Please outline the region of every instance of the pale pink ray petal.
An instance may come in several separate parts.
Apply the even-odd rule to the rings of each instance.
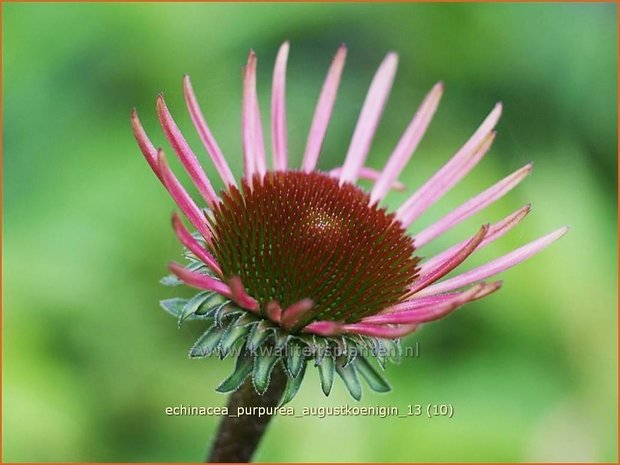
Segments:
[[[340,179],[341,184],[348,182],[355,183],[359,175],[359,171],[364,164],[374,135],[385,104],[391,88],[396,71],[398,62],[397,54],[389,53],[383,61],[374,77],[363,105],[344,163]]]
[[[161,126],[172,147],[200,193],[210,208],[217,204],[219,200],[208,178],[199,163],[196,157],[178,128],[171,115],[166,105],[162,93],[157,97],[157,111]]]
[[[337,335],[341,333],[342,324],[337,322],[324,320],[313,322],[305,326],[301,331],[305,333],[310,333],[324,336],[328,336]]]
[[[257,301],[252,297],[248,295],[241,280],[238,276],[234,276],[228,280],[228,281],[231,292],[232,300],[242,307],[255,313],[258,313],[259,306]]]
[[[389,314],[418,309],[424,307],[432,306],[442,304],[449,300],[458,297],[467,291],[458,291],[460,292],[449,293],[419,297],[417,295],[412,297],[408,300],[403,301],[396,304],[380,313],[379,315]],[[498,289],[501,285],[501,280],[487,285],[488,286],[496,286]],[[476,300],[487,294],[479,293],[474,300]],[[374,315],[364,318],[364,322],[367,318],[372,321]]]
[[[256,96],[255,103],[255,148],[254,146],[255,154],[255,169],[262,179],[267,170],[266,165],[265,144],[264,144],[262,123],[261,118],[261,114],[258,100],[258,96]]]
[[[236,186],[236,182],[227,162],[220,148],[207,124],[196,97],[188,75],[185,75],[183,80],[184,94],[186,104],[192,120],[207,152],[210,156],[221,178],[227,186]]]
[[[174,212],[172,219],[173,228],[181,243],[195,255],[199,259],[218,275],[221,277],[221,269],[218,263],[212,255],[206,250],[201,245],[184,226],[178,215]]]
[[[466,272],[449,279],[428,287],[418,292],[418,296],[435,294],[457,289],[482,280],[502,272],[518,264],[534,255],[561,237],[568,231],[568,227],[563,227],[499,258]]]
[[[291,305],[284,310],[282,314],[281,322],[281,326],[285,329],[290,329],[294,327],[303,317],[309,313],[314,306],[313,300],[307,298],[299,301]]]
[[[370,167],[361,167],[359,174],[359,178],[375,182],[378,180],[382,173]],[[401,182],[395,179],[390,187],[390,188],[397,191],[401,191],[405,189],[405,185]],[[335,178],[339,178],[342,171],[342,167],[338,167],[329,171],[329,175]]]
[[[286,81],[286,69],[289,50],[289,41],[283,43],[278,52],[275,64],[272,85],[272,135],[274,171],[285,171],[287,168],[287,139],[285,95]]]
[[[138,117],[137,110],[134,108],[131,113],[131,123],[134,136],[146,160],[153,171],[163,184],[163,180],[159,170],[157,151],[148,137]]]
[[[315,169],[336,98],[339,85],[346,58],[346,47],[342,44],[337,52],[329,69],[327,76],[323,85],[315,111],[305,150],[302,166],[302,171],[307,173],[311,172]]]
[[[200,289],[216,292],[229,298],[232,296],[230,288],[224,283],[210,276],[200,273],[188,270],[178,263],[172,262],[169,265],[170,271],[177,276],[180,280],[193,287]]]
[[[482,241],[488,233],[489,225],[483,225],[476,235],[470,240],[459,250],[453,255],[440,264],[440,265],[425,275],[418,278],[418,280],[413,283],[410,289],[411,294],[414,294],[420,290],[428,286],[450,272],[462,263],[476,248]]]
[[[408,162],[415,151],[436,111],[443,92],[443,85],[441,82],[436,84],[424,99],[390,157],[381,174],[381,176],[375,184],[371,192],[371,204],[379,202],[383,199],[388,192],[392,184],[398,177]]]
[[[475,197],[473,197],[445,216],[419,233],[415,235],[415,242],[417,249],[423,246],[487,206],[499,199],[519,184],[532,170],[531,162],[513,173]]]
[[[477,130],[470,138],[444,166],[439,170],[400,207],[397,213],[397,217],[406,228],[429,207],[437,201],[467,174],[470,170],[474,168],[491,146],[495,134],[493,130],[501,114],[502,107],[499,102]]]
[[[282,309],[278,302],[273,301],[266,304],[266,314],[268,318],[272,321],[276,323],[280,323],[282,315]]]
[[[354,323],[352,324],[348,324],[342,325],[341,330],[343,333],[364,335],[374,337],[390,339],[394,339],[403,337],[413,332],[418,328],[419,324],[408,324],[393,326],[378,325],[365,323]]]
[[[401,324],[424,323],[440,319],[469,302],[485,297],[501,288],[501,281],[489,284],[481,283],[438,304],[433,304],[413,309],[395,312],[384,313],[379,315],[374,315],[363,319],[362,322],[366,323],[383,324]]]
[[[487,235],[477,248],[477,250],[482,248],[501,237],[518,224],[531,211],[531,205],[528,204],[491,226]],[[427,274],[463,246],[470,238],[453,246],[438,254],[430,258],[420,265],[419,276]]]
[[[189,220],[205,239],[208,243],[212,243],[212,232],[208,225],[207,221],[204,214],[194,202],[175,176],[170,169],[163,151],[159,148],[158,153],[158,168],[161,174],[162,181],[176,203]]]
[[[256,126],[260,116],[257,116],[256,75],[256,55],[252,49],[249,55],[247,64],[244,70],[243,99],[242,133],[243,139],[244,161],[244,176],[250,184],[254,173],[256,165],[256,135],[257,131]]]
[[[478,292],[484,287],[480,284],[466,291],[461,293],[438,304],[432,304],[412,309],[395,312],[384,313],[367,317],[362,320],[363,323],[382,324],[404,324],[421,323],[442,317],[473,299]]]

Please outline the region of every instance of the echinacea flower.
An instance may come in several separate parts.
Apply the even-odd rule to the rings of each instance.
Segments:
[[[389,391],[389,386],[368,358],[376,358],[380,365],[397,355],[398,341],[426,323],[440,319],[465,304],[487,296],[500,288],[501,281],[485,281],[539,252],[567,232],[564,227],[488,263],[447,279],[442,279],[476,251],[503,236],[523,219],[530,209],[528,204],[494,224],[486,224],[469,237],[431,258],[419,260],[417,250],[509,192],[531,172],[531,164],[525,165],[422,230],[407,234],[414,221],[473,169],[490,149],[502,108],[498,103],[475,132],[447,163],[405,201],[395,213],[380,206],[389,190],[404,188],[397,179],[416,149],[439,104],[444,85],[437,83],[423,100],[382,171],[374,171],[364,164],[396,72],[397,54],[388,54],[373,78],[342,166],[325,173],[315,169],[334,104],[346,54],[344,45],[338,49],[318,99],[301,167],[291,167],[288,162],[285,95],[285,78],[289,44],[281,46],[275,63],[271,104],[272,169],[268,168],[256,86],[256,56],[252,51],[244,69],[242,129],[244,176],[237,182],[203,116],[188,77],[184,78],[184,95],[193,124],[226,187],[217,193],[172,117],[161,94],[157,99],[157,112],[162,129],[206,205],[202,208],[191,198],[171,170],[161,149],[153,147],[134,111],[131,116],[134,134],[145,158],[196,232],[191,232],[175,213],[172,226],[186,250],[187,265],[170,264],[173,275],[164,279],[167,284],[184,283],[202,291],[190,299],[168,299],[161,304],[182,322],[194,318],[211,323],[190,351],[190,357],[237,355],[235,372],[217,388],[221,393],[236,390],[250,374],[258,394],[266,391],[274,365],[281,363],[289,381],[282,402],[290,401],[299,388],[309,361],[318,367],[323,391],[328,396],[336,372],[354,398],[361,398],[359,375],[376,391]],[[374,182],[369,194],[355,183],[364,177]]]

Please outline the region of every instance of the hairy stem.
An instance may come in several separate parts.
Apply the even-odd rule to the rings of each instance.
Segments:
[[[215,440],[207,458],[207,462],[225,463],[242,462],[250,462],[271,419],[271,415],[243,415],[235,417],[227,416],[223,417],[220,423]],[[286,386],[287,378],[281,365],[277,364],[272,373],[269,388],[263,395],[257,394],[249,376],[238,390],[230,395],[228,406],[229,415],[236,415],[239,407],[276,407],[282,397]]]

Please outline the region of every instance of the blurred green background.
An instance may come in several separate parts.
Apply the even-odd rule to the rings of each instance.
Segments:
[[[466,268],[486,261],[567,223],[572,232],[541,255],[506,273],[504,290],[414,334],[406,343],[419,342],[420,356],[387,369],[394,391],[386,396],[365,392],[361,405],[454,404],[455,418],[277,418],[256,458],[265,461],[617,461],[616,181],[617,75],[616,5],[607,4],[3,4],[3,237],[3,461],[201,461],[216,426],[217,417],[166,417],[164,407],[177,405],[216,406],[227,401],[213,390],[231,369],[230,361],[188,361],[187,350],[202,328],[189,325],[178,331],[174,320],[158,308],[158,300],[189,291],[165,288],[157,284],[169,260],[179,258],[181,250],[168,223],[174,206],[140,155],[130,131],[129,112],[135,106],[154,142],[168,148],[158,125],[154,107],[155,94],[164,91],[171,110],[214,181],[220,182],[192,127],[182,99],[181,77],[189,73],[210,125],[237,176],[242,164],[240,130],[241,68],[251,47],[259,56],[259,91],[263,110],[268,108],[272,67],[279,43],[291,39],[287,92],[290,159],[298,166],[314,106],[327,68],[339,42],[349,45],[347,65],[320,164],[325,170],[341,164],[371,77],[387,50],[400,52],[400,69],[369,157],[370,166],[381,167],[426,91],[440,79],[446,86],[443,102],[424,140],[401,178],[408,191],[390,195],[388,205],[394,209],[459,147],[499,99],[506,105],[495,146],[478,168],[411,228],[412,233],[531,159],[536,163],[533,175],[511,194],[419,253],[426,256],[531,201],[534,211],[516,230],[470,259]],[[352,403],[339,381],[332,395],[325,400],[313,369],[292,404],[295,408]]]

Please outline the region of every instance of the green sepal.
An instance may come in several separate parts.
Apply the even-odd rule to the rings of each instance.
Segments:
[[[160,306],[167,312],[176,318],[180,318],[179,317],[188,300],[181,298],[173,298],[160,301]]]
[[[344,365],[347,366],[353,362],[359,356],[359,351],[358,342],[350,338],[344,337],[343,339],[346,344],[346,361]]]
[[[292,377],[297,377],[305,363],[305,359],[304,348],[307,346],[297,340],[292,340],[287,348],[286,359],[286,367],[288,371]]]
[[[355,359],[355,366],[357,370],[366,381],[373,391],[382,393],[391,391],[391,387],[381,374],[377,371],[365,357],[360,356]]]
[[[329,342],[326,338],[318,337],[320,338],[315,338],[314,342],[315,352],[315,366],[319,366],[322,364],[323,360],[327,358],[331,358],[332,357],[327,355],[327,350],[328,352],[330,346]]]
[[[196,312],[197,315],[209,316],[213,316],[218,309],[226,304],[230,301],[225,297],[217,293],[213,293],[210,298],[201,305]]]
[[[260,321],[257,317],[252,314],[248,312],[244,312],[242,316],[235,322],[235,325],[240,326],[246,326],[254,324],[256,324]]]
[[[272,327],[270,323],[265,320],[261,320],[259,323],[254,326],[251,333],[249,337],[247,346],[249,351],[255,351],[272,333]]]
[[[234,372],[215,389],[221,393],[226,393],[236,391],[241,385],[252,371],[253,365],[253,357],[245,350],[237,359]]]
[[[177,286],[184,284],[184,282],[179,279],[176,275],[172,274],[164,276],[160,279],[159,283],[163,285],[172,287]]]
[[[344,382],[346,387],[348,391],[354,399],[360,401],[362,393],[361,386],[359,379],[356,372],[355,366],[352,364],[344,365],[344,363],[336,363],[336,370],[338,374]]]
[[[254,357],[254,365],[252,377],[254,387],[258,394],[261,395],[265,393],[269,385],[272,370],[276,363],[281,358],[275,355],[260,355]]]
[[[291,335],[285,332],[281,331],[277,331],[275,334],[275,348],[276,352],[282,352],[287,345],[291,337]]]
[[[401,363],[402,353],[402,347],[399,340],[395,339],[382,339],[381,342],[387,351],[388,354],[386,358],[391,362],[397,364]]]
[[[212,325],[196,342],[192,347],[189,354],[190,358],[201,358],[209,356],[217,350],[221,339],[227,329],[215,326],[217,325]]]
[[[221,326],[226,318],[246,312],[229,301],[226,301],[221,305],[217,307],[213,314],[215,323],[216,325]]]
[[[218,295],[211,292],[200,292],[188,300],[186,304],[178,317],[178,326],[180,327],[186,319],[187,320],[191,316],[195,315],[203,304],[209,301]]]
[[[278,406],[283,406],[292,400],[296,395],[300,387],[305,375],[306,367],[306,363],[303,363],[300,372],[294,377],[288,377],[287,384],[282,398]]]
[[[333,384],[335,367],[335,363],[332,357],[328,356],[323,359],[321,364],[318,365],[319,375],[322,390],[325,396],[329,396]]]
[[[245,335],[250,331],[250,327],[246,326],[241,326],[237,325],[237,321],[230,324],[227,328],[225,333],[221,339],[219,347],[220,351],[220,358],[223,359],[227,357],[237,341]]]

